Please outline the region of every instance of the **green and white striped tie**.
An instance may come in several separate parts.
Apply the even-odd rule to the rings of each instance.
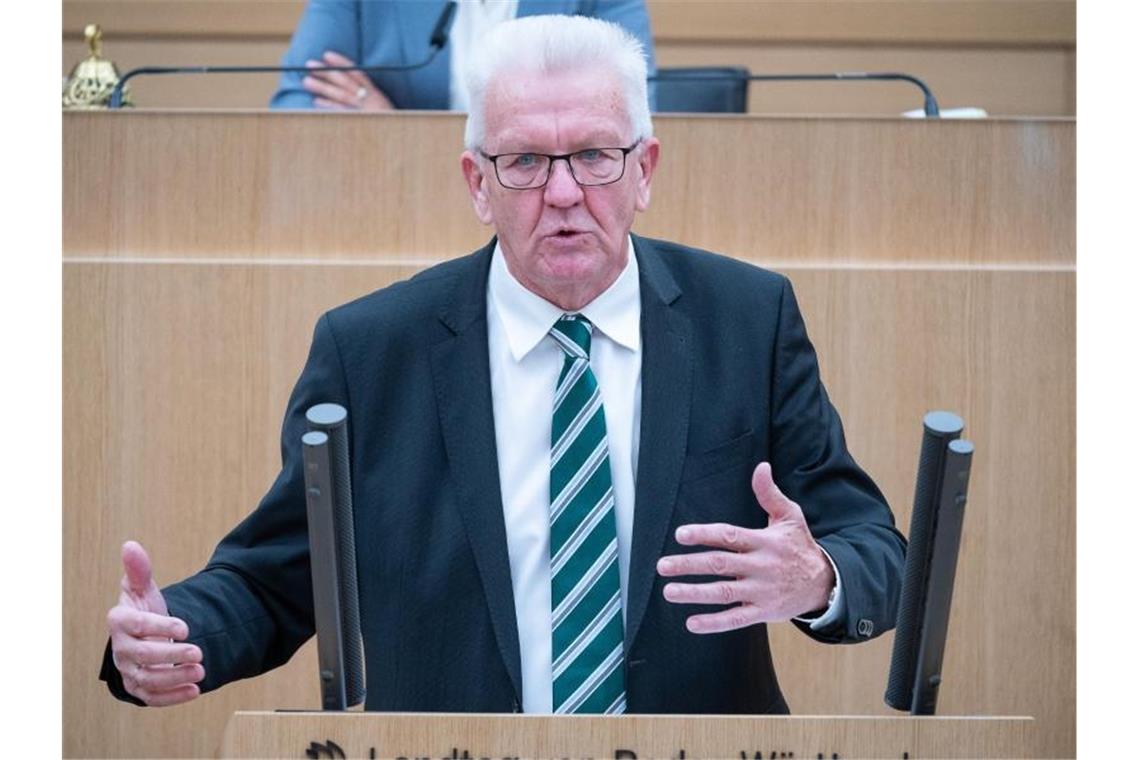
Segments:
[[[589,364],[592,324],[580,315],[564,315],[549,332],[566,355],[555,393],[551,445],[551,534],[553,707],[555,713],[624,713],[626,708],[623,660],[623,630],[613,490],[607,444],[605,420],[600,390]]]

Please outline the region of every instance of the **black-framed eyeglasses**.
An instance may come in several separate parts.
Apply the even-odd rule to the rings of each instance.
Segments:
[[[615,183],[623,177],[627,155],[641,143],[640,139],[627,148],[589,148],[566,154],[547,154],[531,152],[490,155],[480,149],[479,153],[494,165],[497,179],[504,188],[515,190],[524,190],[544,187],[549,180],[554,162],[558,160],[566,160],[572,176],[580,186],[597,186]]]

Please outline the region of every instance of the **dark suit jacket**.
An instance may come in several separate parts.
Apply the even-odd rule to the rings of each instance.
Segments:
[[[222,541],[204,571],[164,590],[172,614],[185,618],[204,655],[203,691],[280,666],[314,632],[300,446],[306,408],[325,401],[348,408],[361,612],[368,679],[367,710],[511,712],[521,705],[520,655],[496,459],[487,341],[486,288],[493,243],[479,252],[441,265],[324,314],[317,324],[309,358],[289,403],[282,436],[283,470],[258,508]],[[840,624],[808,635],[826,642],[853,642],[886,631],[894,625],[905,543],[879,490],[848,454],[839,418],[820,383],[817,362],[787,278],[741,262],[665,242],[633,237],[640,268],[643,348],[641,430],[626,626],[627,703],[630,712],[757,713],[787,711],[772,664],[765,625],[703,637],[687,632],[683,620],[703,607],[666,603],[654,565],[661,554],[687,551],[674,542],[674,529],[683,523],[721,521],[756,528],[767,522],[750,489],[750,472],[758,461],[770,460],[780,489],[801,505],[817,540],[834,559],[844,583],[845,614]],[[125,694],[108,657],[103,672],[119,697]]]

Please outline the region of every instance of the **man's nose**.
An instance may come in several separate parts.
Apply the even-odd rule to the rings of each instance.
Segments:
[[[549,179],[545,187],[545,200],[547,204],[555,206],[571,206],[580,202],[583,197],[583,191],[571,172],[568,159],[555,159],[551,167]]]

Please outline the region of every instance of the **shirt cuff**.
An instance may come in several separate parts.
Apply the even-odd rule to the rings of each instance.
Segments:
[[[835,562],[824,548],[820,546],[821,550],[827,558],[833,569],[836,581],[834,597],[825,611],[818,617],[799,616],[793,619],[798,621],[808,623],[811,630],[816,631],[831,626],[840,619],[843,608],[843,589],[841,577]]]

